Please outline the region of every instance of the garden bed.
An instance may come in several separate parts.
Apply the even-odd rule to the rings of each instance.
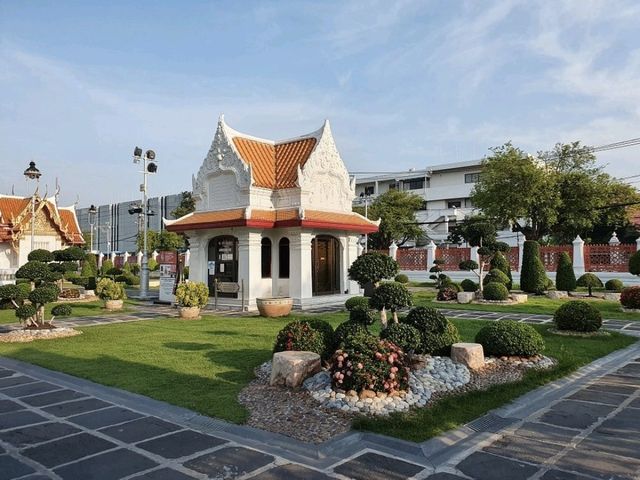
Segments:
[[[42,328],[38,329],[32,328],[20,330],[16,330],[6,333],[0,334],[0,343],[25,343],[37,340],[50,340],[79,335],[83,332],[71,328],[63,327],[57,327],[53,326],[49,328]]]

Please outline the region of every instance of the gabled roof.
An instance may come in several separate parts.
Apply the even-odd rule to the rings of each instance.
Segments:
[[[192,213],[173,221],[165,219],[166,229],[170,231],[181,232],[191,230],[209,229],[235,227],[275,228],[300,226],[304,227],[346,231],[361,233],[372,233],[378,231],[379,221],[371,221],[356,213],[335,213],[312,210],[285,209],[275,210],[260,210],[239,208],[219,211],[197,212]]]

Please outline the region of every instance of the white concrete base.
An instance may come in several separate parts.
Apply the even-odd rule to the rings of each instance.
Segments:
[[[604,295],[604,300],[610,301],[614,301],[619,302],[621,297],[621,293],[617,292],[605,292]]]
[[[472,302],[474,300],[475,296],[475,292],[458,292],[457,295],[457,302],[461,304],[468,304]]]
[[[527,303],[528,299],[528,295],[524,293],[514,293],[510,294],[511,299],[516,303],[520,304],[523,303]]]

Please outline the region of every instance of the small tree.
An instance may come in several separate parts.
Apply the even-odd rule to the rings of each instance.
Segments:
[[[592,292],[592,288],[599,288],[603,287],[603,283],[595,274],[591,273],[585,273],[576,282],[577,286],[584,287],[588,288],[588,296],[593,298]]]
[[[382,284],[376,288],[370,300],[370,306],[381,312],[381,323],[383,328],[387,328],[387,321],[386,310],[392,311],[394,323],[398,323],[397,310],[408,307],[412,305],[412,295],[404,285],[397,282],[388,282]]]
[[[399,272],[399,265],[394,259],[387,255],[376,252],[368,252],[358,257],[348,269],[348,274],[350,279],[359,283],[362,288],[368,283],[372,283],[376,286],[382,279],[393,278]]]
[[[498,252],[505,252],[510,249],[509,245],[503,242],[492,242],[487,245],[481,246],[478,249],[478,254],[480,259],[479,263],[473,260],[467,260],[459,263],[459,269],[473,272],[478,278],[478,283],[480,295],[482,296],[484,288],[485,269],[491,265],[491,261]]]
[[[539,244],[535,241],[526,240],[524,244],[522,265],[520,286],[523,291],[529,293],[541,294],[546,288],[548,283],[544,266],[540,258]]]
[[[27,279],[31,284],[32,290],[36,287],[45,282],[54,282],[60,280],[63,276],[58,272],[54,272],[47,263],[39,261],[29,261],[17,270],[16,275],[16,279]]]
[[[44,315],[45,304],[56,301],[59,294],[59,290],[57,286],[53,284],[43,283],[28,293],[23,289],[16,285],[10,285],[0,286],[0,300],[9,301],[15,310],[16,316],[28,327],[42,328],[54,321],[54,316],[47,322]],[[25,298],[29,300],[30,304],[23,304]]]
[[[559,290],[571,292],[576,290],[576,279],[571,259],[567,252],[562,252],[562,253],[559,259],[556,275],[556,288]]]
[[[436,282],[436,289],[440,290],[445,282],[448,278],[447,275],[441,273],[443,270],[441,265],[444,265],[444,261],[440,259],[434,259],[433,264],[429,271],[432,274],[428,277]]]
[[[629,259],[629,272],[633,275],[640,275],[640,251],[636,251]]]

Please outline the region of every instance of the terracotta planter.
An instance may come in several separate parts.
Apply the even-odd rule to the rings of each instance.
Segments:
[[[105,303],[105,308],[110,311],[113,311],[122,309],[123,305],[123,300],[106,300]]]
[[[260,315],[264,317],[279,317],[288,315],[291,311],[293,304],[293,299],[290,297],[273,297],[271,298],[257,298],[256,301]]]
[[[188,320],[200,319],[200,307],[179,307],[179,314],[180,318]]]

